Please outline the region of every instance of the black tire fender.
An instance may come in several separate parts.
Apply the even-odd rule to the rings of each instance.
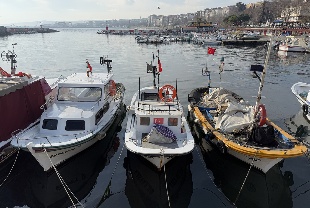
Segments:
[[[222,154],[226,154],[227,152],[227,148],[224,142],[220,140],[217,142],[217,146],[220,151]]]

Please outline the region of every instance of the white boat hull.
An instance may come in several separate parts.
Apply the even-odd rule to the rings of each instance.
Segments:
[[[278,163],[283,160],[283,158],[271,159],[265,158],[261,158],[245,155],[237,152],[230,149],[228,149],[227,153],[235,157],[248,164],[252,165],[253,162],[253,166],[259,169],[265,173],[269,171],[268,170]]]
[[[53,166],[56,166],[65,161],[71,157],[81,152],[89,147],[95,143],[99,140],[104,139],[105,133],[110,127],[111,125],[114,121],[117,115],[115,113],[114,115],[109,121],[101,130],[96,133],[91,135],[92,136],[85,136],[85,137],[81,139],[77,139],[78,142],[67,145],[55,147],[46,146],[42,145],[42,147],[38,149],[38,146],[30,142],[26,145],[27,150],[24,148],[23,150],[29,151],[35,158],[44,169],[44,171],[47,171],[53,168]]]
[[[127,149],[132,152],[138,154],[142,156],[153,164],[160,170],[167,163],[176,156],[183,155],[191,153],[194,147],[194,140],[190,132],[187,122],[184,126],[186,130],[185,137],[186,135],[187,140],[186,145],[182,139],[186,139],[185,138],[179,139],[181,140],[176,141],[178,148],[172,149],[150,149],[141,147],[141,146],[140,142],[135,139],[134,138],[134,130],[135,126],[131,124],[132,115],[131,114],[128,118],[127,126],[127,130],[125,133],[125,144]],[[185,117],[183,121],[184,122],[186,122]]]
[[[295,52],[305,52],[306,50],[306,48],[301,46],[293,46],[283,45],[279,45],[279,49],[280,51]]]

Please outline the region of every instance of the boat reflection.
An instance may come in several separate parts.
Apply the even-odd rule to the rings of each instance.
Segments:
[[[193,190],[192,175],[190,169],[190,165],[192,162],[192,154],[175,157],[168,163],[164,167],[166,168],[159,171],[150,163],[140,155],[127,151],[127,156],[124,161],[124,166],[127,175],[125,193],[131,207],[149,207],[147,208],[156,207],[169,207],[169,202],[170,200],[170,207],[188,207],[189,205]],[[169,201],[168,200],[165,179],[165,171],[169,195]]]
[[[20,151],[16,164],[12,172],[9,176],[7,181],[0,187],[0,207],[28,206],[29,207],[67,207],[72,206],[71,198],[77,207],[79,205],[77,200],[82,200],[88,195],[95,185],[98,175],[109,163],[114,154],[117,150],[120,144],[117,134],[121,129],[121,124],[124,118],[125,111],[123,109],[104,137],[94,145],[59,165],[57,168],[59,174],[70,189],[69,192],[71,199],[69,197],[60,181],[59,177],[54,170],[47,172],[43,171],[42,167],[37,162],[30,154]],[[0,181],[2,182],[7,175],[12,166],[13,162],[12,162],[0,171]]]
[[[208,142],[204,139],[202,139],[199,144],[207,168],[213,172],[214,179],[214,183],[232,203],[234,203],[236,207],[241,208],[249,208],[247,207],[256,208],[279,207],[292,207],[293,205],[291,194],[289,186],[293,185],[293,174],[289,171],[285,171],[284,176],[281,171],[279,165],[276,165],[269,170],[266,174],[254,168],[252,168],[242,189],[239,196],[238,195],[249,169],[250,165],[240,161],[232,156],[221,153],[217,148],[213,148],[213,145]]]
[[[308,54],[307,54],[303,52],[291,52],[283,51],[279,51],[278,50],[277,55],[280,60],[279,61],[286,64],[287,65],[291,65],[296,64],[303,63],[307,62],[309,58],[308,59]]]
[[[287,127],[290,133],[291,134],[295,137],[303,140],[306,145],[308,148],[309,150],[310,136],[310,122],[307,118],[305,114],[304,115],[303,110],[300,110],[297,114],[285,120],[285,124]]]

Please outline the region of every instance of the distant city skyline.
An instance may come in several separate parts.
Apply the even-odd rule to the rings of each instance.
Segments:
[[[0,2],[0,25],[8,26],[14,24],[30,22],[41,22],[44,24],[45,21],[73,21],[96,20],[127,19],[133,19],[146,18],[150,15],[154,14],[159,15],[171,15],[191,13],[209,8],[224,7],[234,5],[238,2],[246,4],[260,2],[256,0],[220,0],[216,1],[212,0],[185,0],[181,1],[177,0],[167,0],[164,2],[156,0],[97,0],[11,0]]]

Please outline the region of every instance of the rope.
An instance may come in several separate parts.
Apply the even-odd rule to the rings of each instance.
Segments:
[[[171,208],[171,206],[169,194],[167,182],[166,175],[165,166],[164,164],[164,169],[165,179],[166,189],[168,200],[169,207]],[[164,161],[164,154],[162,151],[163,159]]]
[[[211,181],[214,185],[216,187],[217,187],[214,182],[214,180],[212,180],[212,178],[209,173],[206,167],[206,166],[203,165],[205,169],[205,170],[207,173],[207,174]],[[217,188],[219,192],[223,194],[223,195],[226,199],[226,200],[232,204],[234,203],[232,202],[231,201],[228,197],[227,199],[226,195],[218,188]],[[197,146],[195,147],[197,148],[195,148],[202,163],[203,164],[204,164],[204,162],[200,154],[199,153]],[[226,205],[221,199],[221,203],[222,202],[225,207]],[[220,199],[215,193],[214,194]]]
[[[58,177],[66,192],[70,199],[70,200],[75,208],[76,208],[76,206],[71,197],[68,191],[69,190],[70,192],[77,201],[82,207],[84,207],[74,194],[72,192],[63,179],[60,175],[53,163],[51,159],[47,153],[46,149],[45,148],[43,144],[42,146],[44,150],[44,151],[49,159]]]
[[[234,203],[234,205],[235,205],[238,199],[243,188],[249,174],[252,167],[254,163],[254,161],[258,152],[258,150],[257,150],[253,158],[249,169],[242,185],[238,194]]]
[[[20,148],[18,148],[18,151],[14,162],[8,174],[4,180],[1,184],[0,187],[2,186],[7,179],[11,173],[13,169],[13,167],[14,167],[17,160],[17,158],[19,154]]]

